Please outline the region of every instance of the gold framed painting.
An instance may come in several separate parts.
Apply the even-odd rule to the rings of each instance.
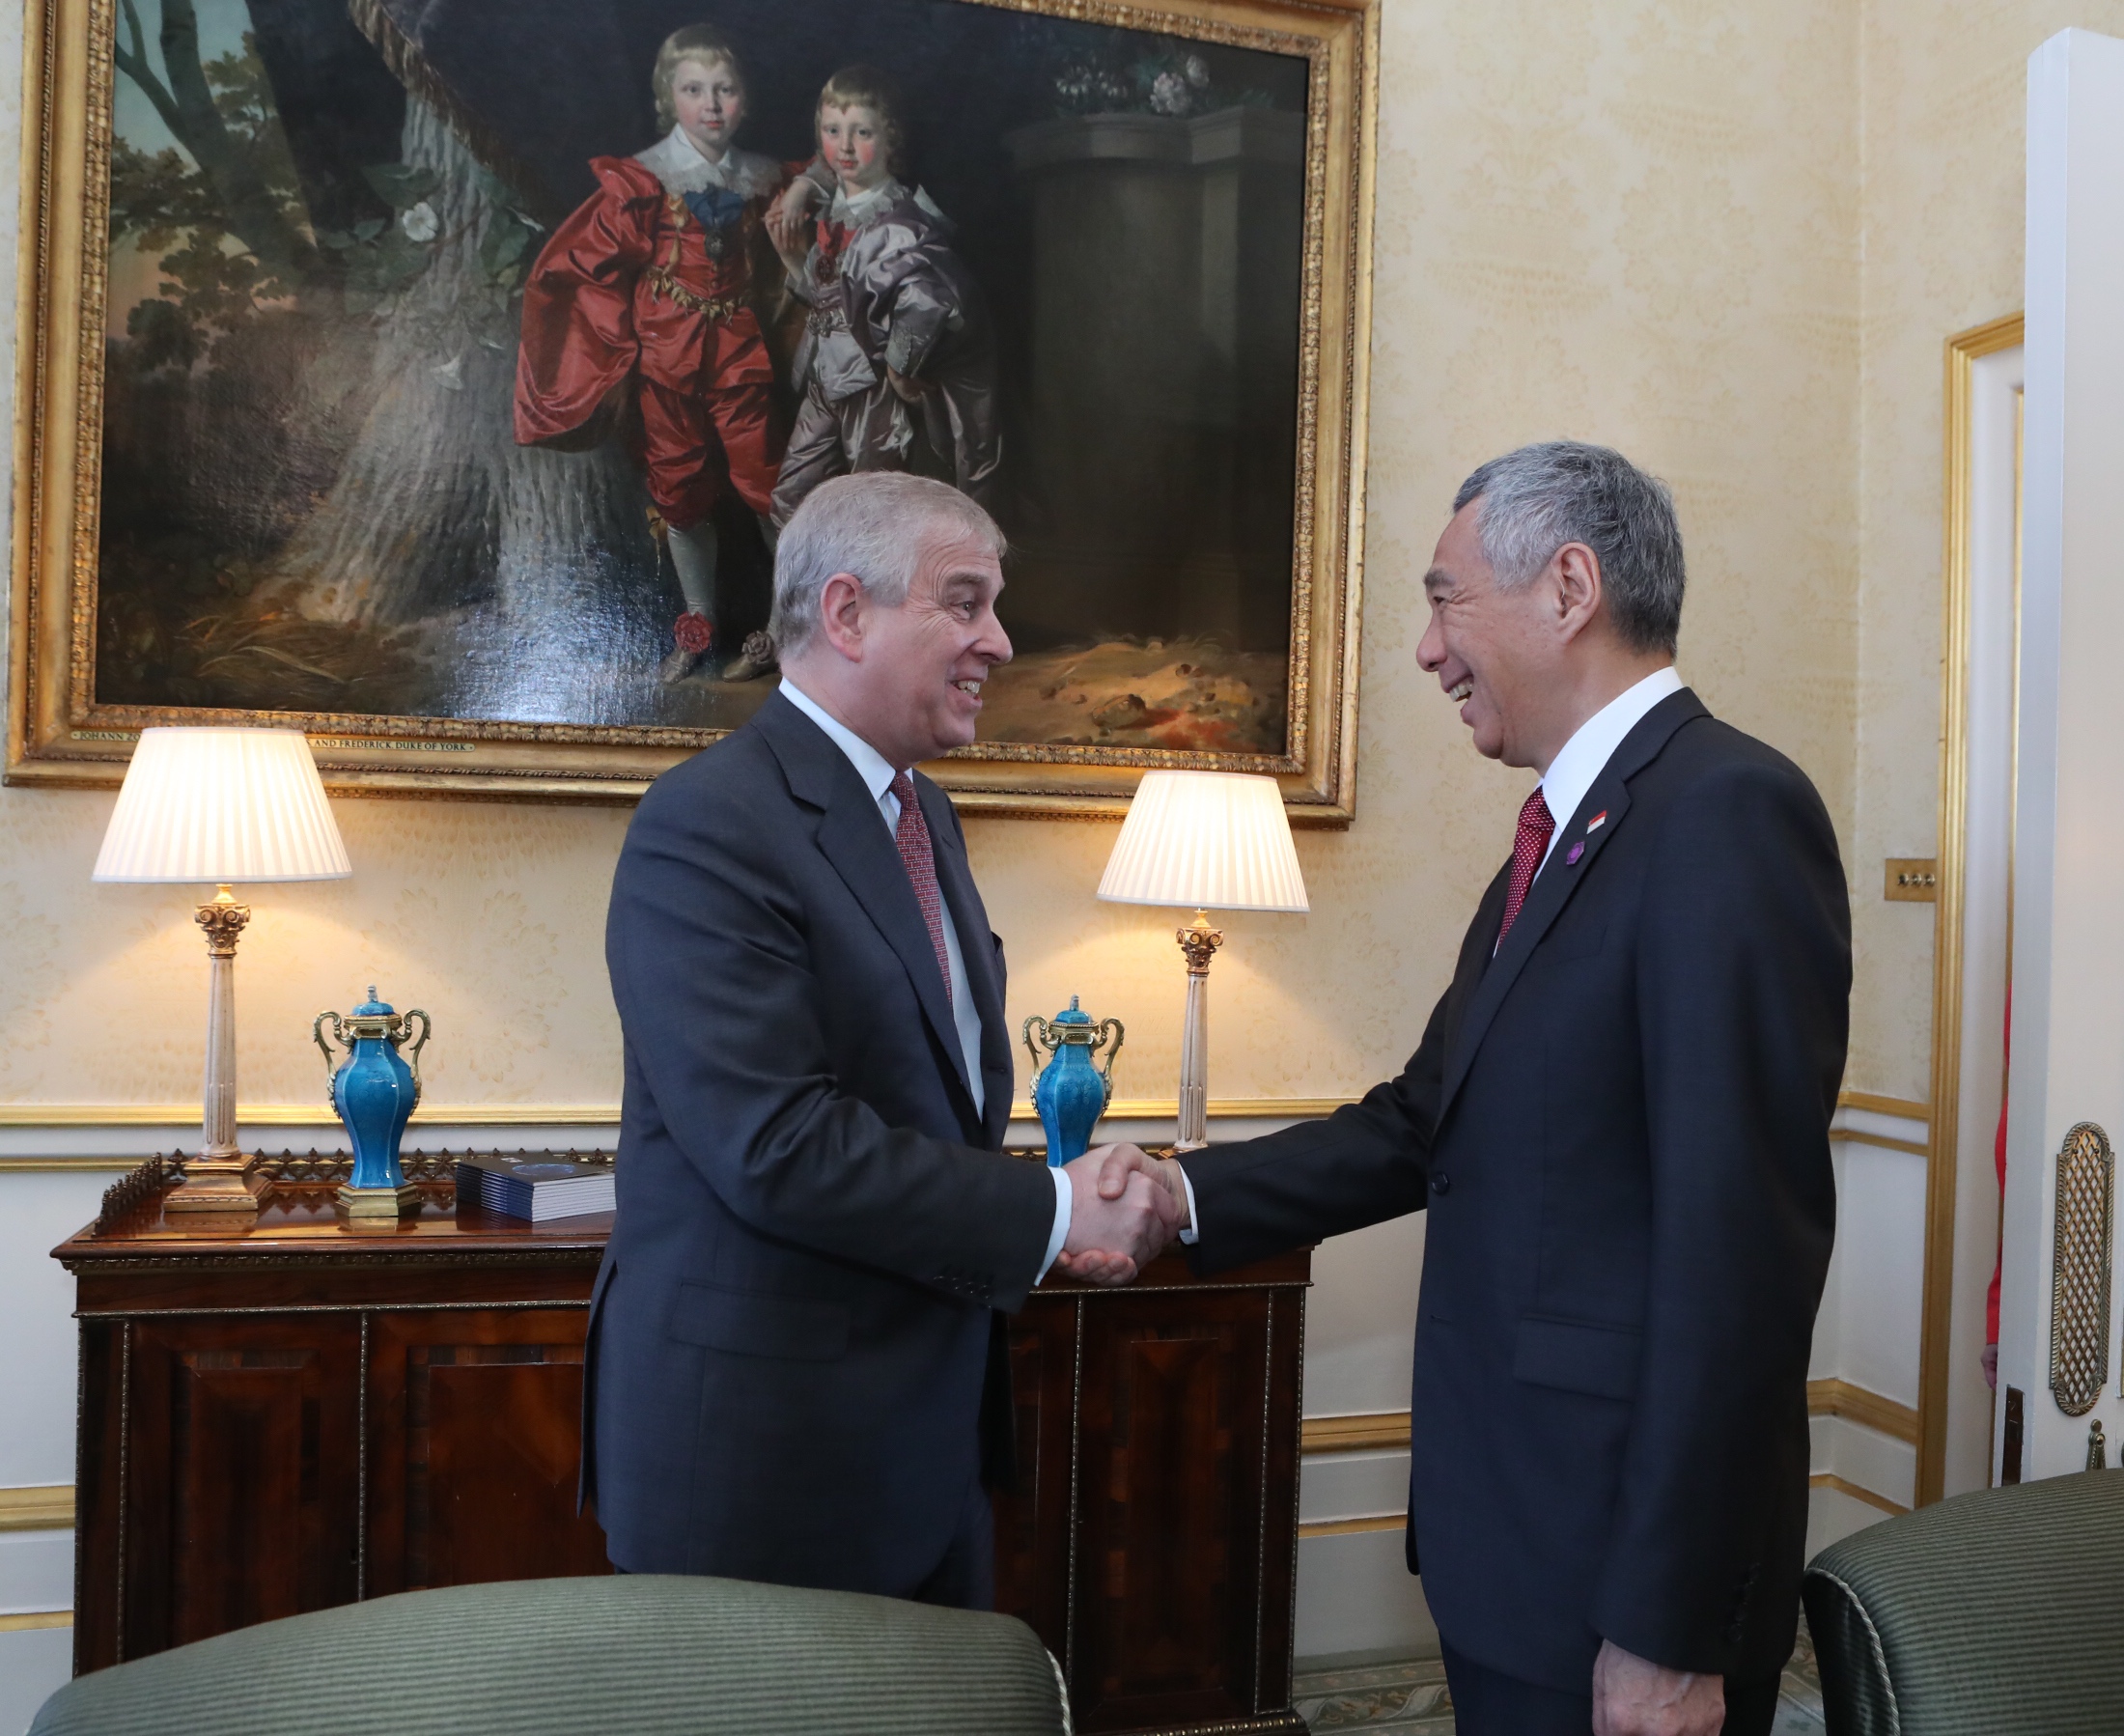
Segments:
[[[344,792],[631,800],[658,771],[744,721],[774,685],[767,621],[775,531],[818,480],[855,467],[931,473],[988,504],[1011,539],[1000,612],[1017,655],[991,679],[978,742],[932,770],[971,810],[1115,813],[1146,767],[1271,772],[1300,824],[1345,825],[1353,814],[1378,4],[1245,0],[29,0],[9,782],[116,784],[139,728],[172,722],[271,722],[307,731],[329,786]]]

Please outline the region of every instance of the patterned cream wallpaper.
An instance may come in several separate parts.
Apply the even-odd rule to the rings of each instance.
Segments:
[[[1351,1095],[1398,1067],[1416,1039],[1478,892],[1504,854],[1528,777],[1482,763],[1412,653],[1422,626],[1418,580],[1458,479],[1481,460],[1525,439],[1568,434],[1612,442],[1675,484],[1692,562],[1681,666],[1716,712],[1792,754],[1820,784],[1848,850],[1860,801],[1860,675],[1897,732],[1933,704],[1881,691],[1931,678],[1860,654],[1860,542],[1859,14],[1832,1],[1388,0],[1384,14],[1358,822],[1348,833],[1300,836],[1312,915],[1234,917],[1213,978],[1213,1097]],[[612,810],[346,801],[337,808],[358,872],[348,883],[258,888],[238,967],[243,1099],[309,1104],[322,1084],[307,1025],[321,1006],[347,1007],[367,983],[435,1015],[430,1101],[450,1104],[611,1104],[619,1089],[618,1035],[601,963],[604,898],[627,815]],[[107,794],[0,791],[0,905],[9,914],[0,983],[0,1103],[170,1103],[197,1093],[205,972],[183,888],[95,888],[86,880],[113,798]],[[1112,826],[985,820],[969,826],[976,867],[1014,964],[1010,1017],[1056,1011],[1073,992],[1132,1030],[1117,1083],[1128,1098],[1171,1095],[1182,988],[1169,913],[1093,902]],[[1937,416],[1937,360],[1883,406],[1909,450],[1905,538],[1874,541],[1936,599],[1929,414]],[[1915,237],[1942,182],[1907,140],[1909,284],[1942,270],[2011,291],[2013,269]],[[1860,1054],[1888,1058],[1854,1082],[1895,1090],[1912,961],[1867,932],[1893,983],[1868,990]],[[1945,329],[2007,304],[1971,289],[1967,317],[1934,299],[1868,327],[1929,358]],[[1912,98],[1961,155],[1977,151],[1952,108]],[[15,47],[0,40],[6,151],[15,148]],[[1882,630],[1918,640],[1933,632],[1930,604]],[[1975,246],[2010,253],[2019,228],[2001,215]],[[1916,750],[1906,742],[1879,760],[1889,782]],[[2011,149],[2010,116],[1970,130]],[[1914,59],[1902,74],[1914,89],[1934,72]]]

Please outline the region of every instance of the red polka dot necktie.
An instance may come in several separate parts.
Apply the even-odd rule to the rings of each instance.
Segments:
[[[949,958],[943,927],[944,915],[930,832],[908,772],[897,772],[888,788],[900,803],[895,841],[924,916],[945,989],[947,1003],[952,1001]]]
[[[1498,939],[1499,946],[1522,909],[1535,874],[1543,859],[1555,826],[1541,789],[1538,785],[1523,805],[1519,818],[1511,865],[1511,873]]]

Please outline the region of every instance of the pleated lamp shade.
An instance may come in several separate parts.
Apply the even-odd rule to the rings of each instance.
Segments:
[[[141,732],[93,873],[96,882],[232,883],[347,878],[352,870],[306,738],[298,731],[256,728],[157,727]]]
[[[1097,892],[1100,900],[1201,909],[1306,912],[1309,907],[1278,784],[1271,776],[1155,770],[1145,774],[1136,792]]]

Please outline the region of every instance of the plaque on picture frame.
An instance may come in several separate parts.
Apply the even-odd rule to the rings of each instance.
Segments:
[[[774,683],[725,676],[767,613],[771,556],[759,518],[802,398],[803,261],[759,243],[775,189],[814,170],[822,247],[835,182],[817,153],[825,81],[860,62],[905,198],[933,220],[967,286],[956,319],[993,422],[970,458],[959,401],[916,374],[889,461],[976,491],[1011,539],[1000,612],[1018,655],[991,680],[979,741],[934,769],[959,803],[978,811],[1119,813],[1144,768],[1169,766],[1275,774],[1297,823],[1347,824],[1353,805],[1378,2],[1029,0],[29,0],[24,285],[9,781],[115,785],[140,727],[177,722],[295,722],[337,790],[619,799],[749,715]],[[734,144],[760,166],[729,197],[665,178],[674,221],[760,262],[731,304],[758,324],[767,431],[749,453],[713,439],[676,496],[636,369],[588,416],[557,433],[525,413],[526,283],[603,190],[679,149],[658,48],[704,21],[742,65]],[[715,653],[671,679],[692,597],[670,533],[707,533]]]

